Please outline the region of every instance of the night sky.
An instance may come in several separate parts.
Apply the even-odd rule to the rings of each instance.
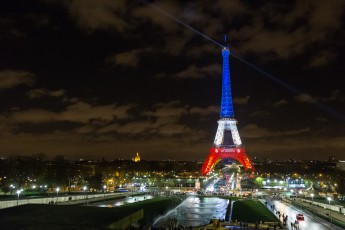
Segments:
[[[120,158],[131,159],[138,151],[144,160],[204,160],[208,154],[216,133],[221,95],[222,59],[220,47],[186,27],[169,18],[166,14],[173,16],[221,44],[226,33],[232,51],[246,61],[231,56],[230,61],[232,89],[235,114],[238,124],[239,133],[250,157],[265,157],[273,159],[327,159],[331,155],[344,160],[345,146],[345,78],[344,74],[345,54],[345,0],[267,1],[244,1],[230,0],[208,1],[176,1],[170,0],[145,2],[137,0],[0,0],[0,156],[30,155],[45,152],[50,159],[59,154],[71,159],[116,159]]]

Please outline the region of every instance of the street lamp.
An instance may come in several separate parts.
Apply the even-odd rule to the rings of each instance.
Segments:
[[[84,197],[87,198],[87,187],[85,186],[83,187],[84,193]]]
[[[106,185],[104,185],[103,188],[104,197],[105,197],[106,187]]]
[[[330,213],[329,211],[330,217],[331,227],[332,225],[332,221],[331,210],[331,206],[330,209]],[[331,199],[332,201],[331,197],[327,197],[327,199],[329,203],[330,206]]]
[[[313,200],[314,194],[312,192],[311,196],[312,200],[312,208],[313,218],[314,216],[314,211],[313,204]]]
[[[17,205],[18,207],[20,192],[21,194],[21,190],[17,190],[16,194],[17,192]]]
[[[15,188],[16,187],[12,184],[10,185],[11,191],[11,196],[12,194],[12,193]]]
[[[59,186],[58,188],[57,186],[56,191],[57,195],[56,200],[56,204],[58,201],[58,194],[60,190]]]

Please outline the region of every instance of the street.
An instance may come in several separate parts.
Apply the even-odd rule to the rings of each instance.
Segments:
[[[273,212],[275,213],[279,211],[281,215],[288,216],[286,225],[287,229],[296,229],[296,227],[292,226],[291,223],[295,223],[296,219],[296,215],[300,213],[304,215],[304,220],[298,221],[298,229],[303,230],[326,230],[335,229],[339,230],[343,229],[333,225],[331,228],[330,223],[320,218],[316,217],[309,213],[304,212],[303,210],[299,210],[296,208],[287,204],[284,202],[277,200],[270,200],[268,205],[274,205],[274,210]],[[282,220],[282,217],[279,219]]]

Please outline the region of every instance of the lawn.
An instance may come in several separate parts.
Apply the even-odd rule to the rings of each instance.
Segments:
[[[231,219],[243,222],[247,222],[254,223],[258,221],[271,222],[276,222],[280,221],[259,201],[255,200],[239,200],[234,202],[233,206],[232,217]]]

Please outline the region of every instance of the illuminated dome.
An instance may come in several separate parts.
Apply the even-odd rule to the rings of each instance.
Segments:
[[[135,157],[131,159],[135,162],[140,162],[140,157],[138,152],[137,152]]]

